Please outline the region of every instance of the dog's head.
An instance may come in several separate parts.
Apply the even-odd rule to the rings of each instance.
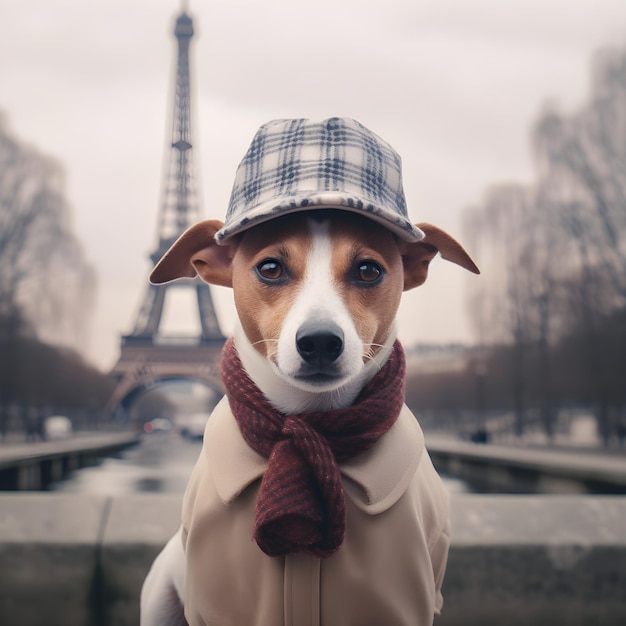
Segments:
[[[427,279],[429,262],[438,254],[477,274],[478,269],[459,243],[443,231],[429,224],[418,224],[427,237],[417,242],[405,242],[376,222],[356,214],[339,210],[319,210],[290,214],[258,225],[218,246],[213,236],[224,224],[215,220],[204,221],[187,230],[163,257],[151,274],[151,281],[158,284],[179,278],[199,276],[209,284],[233,287],[235,304],[245,337],[256,353],[271,363],[274,373],[289,386],[315,395],[349,389],[359,390],[370,366],[374,372],[388,356],[395,336],[394,321],[403,291],[419,286]]]

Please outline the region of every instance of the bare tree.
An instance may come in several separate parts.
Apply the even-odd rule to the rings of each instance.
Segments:
[[[71,344],[74,335],[87,321],[94,290],[94,273],[72,231],[70,209],[64,194],[64,176],[61,166],[54,160],[25,145],[12,135],[4,119],[0,116],[0,313],[9,316],[18,314],[29,320],[33,327],[44,337]],[[77,296],[84,306],[76,306]]]
[[[54,378],[51,372],[41,371],[41,359],[28,357],[26,346],[36,338],[76,347],[82,338],[81,331],[87,323],[94,291],[94,273],[72,231],[70,208],[64,194],[64,178],[62,169],[57,162],[21,142],[11,133],[4,118],[0,114],[0,434],[6,430],[9,407],[42,402],[55,394],[43,393],[46,380]],[[60,358],[49,362],[69,364],[70,360]]]
[[[511,362],[511,373],[513,404],[515,416],[515,430],[518,437],[523,434],[526,409],[526,385],[525,366],[530,338],[530,324],[528,304],[530,288],[532,284],[530,265],[533,259],[532,240],[531,195],[526,187],[514,184],[503,184],[489,189],[481,206],[472,210],[464,222],[472,243],[480,242],[476,247],[480,254],[480,263],[489,269],[487,273],[489,277],[479,288],[481,293],[474,297],[474,302],[479,304],[474,319],[481,329],[483,344],[511,343],[513,347]],[[483,255],[490,256],[488,262]]]
[[[626,306],[626,50],[606,50],[596,55],[592,68],[592,93],[589,101],[579,112],[566,117],[550,106],[542,113],[534,131],[534,143],[541,185],[549,190],[561,212],[562,225],[578,249],[581,263],[601,271],[604,276],[604,286],[611,291],[612,308]]]
[[[626,349],[624,324],[626,308],[626,51],[610,50],[596,55],[593,66],[592,93],[586,105],[572,115],[561,114],[554,105],[543,108],[532,133],[537,179],[532,185],[498,185],[489,190],[481,205],[466,212],[465,224],[469,236],[478,241],[480,263],[493,278],[472,295],[473,318],[481,343],[507,342],[511,347],[514,404],[518,435],[522,432],[524,411],[528,400],[536,407],[548,437],[553,436],[557,401],[554,385],[555,362],[576,381],[585,381],[577,387],[558,378],[563,402],[593,401],[597,408],[598,422],[607,442],[612,433],[611,414],[623,414],[626,390],[615,381],[614,371],[621,366]],[[578,346],[577,365],[562,361],[566,353],[570,361]]]
[[[600,430],[607,443],[611,435],[610,414],[621,409],[613,406],[610,370],[616,366],[610,357],[612,340],[607,339],[607,320],[626,307],[626,50],[604,50],[596,55],[592,68],[592,93],[588,103],[572,116],[564,116],[552,107],[543,112],[535,128],[534,141],[541,179],[539,183],[549,197],[569,242],[570,258],[576,260],[577,273],[570,276],[567,282],[570,295],[570,326],[583,335],[581,362],[586,365],[588,383],[595,400]]]

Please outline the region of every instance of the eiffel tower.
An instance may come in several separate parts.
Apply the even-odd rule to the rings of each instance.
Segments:
[[[121,352],[119,360],[110,373],[118,383],[106,408],[110,411],[128,408],[137,396],[161,382],[180,379],[201,381],[219,392],[223,390],[218,371],[219,358],[225,339],[221,332],[208,285],[196,278],[163,285],[149,285],[141,303],[133,331],[121,337]],[[177,58],[171,126],[171,141],[157,225],[158,247],[150,256],[153,266],[185,229],[200,219],[197,194],[194,182],[192,162],[193,148],[191,126],[191,90],[189,57],[190,43],[194,33],[192,18],[183,10],[175,22],[174,34],[177,41]],[[192,291],[198,306],[200,336],[171,337],[160,333],[165,301],[174,289]]]

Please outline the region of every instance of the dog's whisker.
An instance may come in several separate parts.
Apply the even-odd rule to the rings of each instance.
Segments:
[[[261,339],[261,340],[251,343],[252,346],[254,346],[265,343],[272,343],[270,342],[278,343],[279,340],[277,339]]]
[[[373,343],[369,343],[364,345],[364,350],[362,354],[364,361],[373,361],[377,366],[379,370],[382,369],[382,364],[377,361],[376,357],[378,352],[376,348],[380,349],[384,348],[384,344]]]
[[[369,343],[364,345],[365,351],[368,354],[374,355],[374,349],[377,348],[381,348],[385,347],[381,344],[373,343]]]
[[[382,365],[376,360],[376,352],[372,349],[375,347],[383,347],[378,344],[368,344],[369,348],[367,350],[363,351],[362,356],[365,361],[372,361],[375,363],[379,370],[382,369]]]

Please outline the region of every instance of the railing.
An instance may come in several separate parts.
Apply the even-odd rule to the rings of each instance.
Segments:
[[[532,447],[504,445],[479,445],[453,439],[427,435],[427,448],[439,473],[461,478],[476,490],[499,493],[567,493],[626,494],[626,455],[598,449],[570,449],[562,447]]]
[[[626,497],[582,496],[454,496],[451,505],[453,539],[444,589],[445,606],[436,626],[483,626],[590,625],[614,626],[626,624]],[[0,494],[0,623],[54,626],[137,626],[140,587],[154,557],[179,525],[181,496],[141,494],[116,498],[59,494]]]
[[[140,438],[136,433],[128,432],[83,434],[63,440],[0,446],[0,490],[46,490],[51,483],[62,479],[75,470],[89,465],[101,458],[138,443]]]

